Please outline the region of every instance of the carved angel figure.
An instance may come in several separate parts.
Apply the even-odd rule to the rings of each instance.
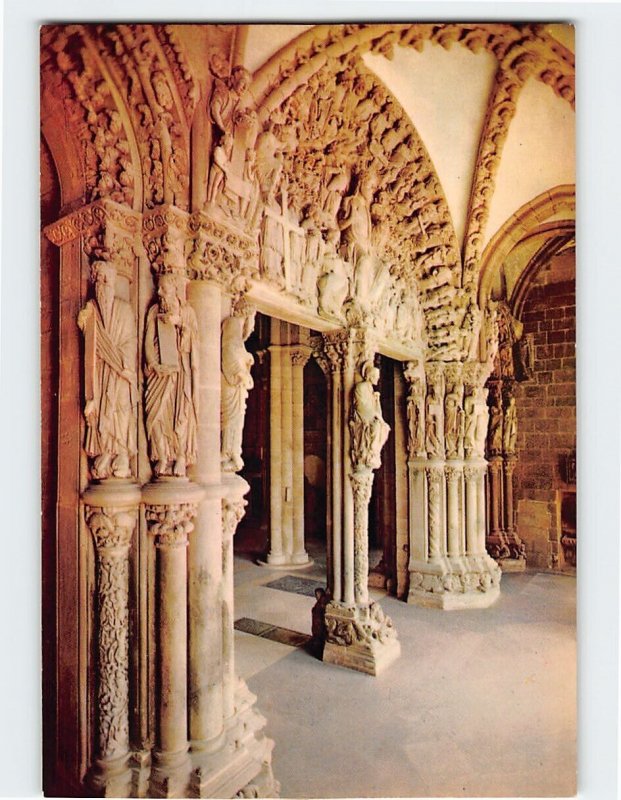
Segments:
[[[353,391],[352,413],[350,421],[352,460],[355,468],[361,468],[378,469],[381,465],[381,451],[389,435],[390,427],[384,420],[382,415],[379,392],[375,392],[373,387],[379,381],[379,371],[370,360],[363,364],[361,371],[362,380],[357,381]]]
[[[116,269],[113,264],[105,261],[98,261],[93,264],[92,273],[95,283],[95,299],[88,301],[79,313],[77,322],[85,337],[85,412],[86,426],[85,451],[93,460],[91,469],[94,479],[105,479],[110,477],[127,478],[131,476],[130,458],[136,453],[136,441],[134,424],[138,393],[136,369],[137,336],[134,313],[129,303],[115,295]]]
[[[428,392],[426,403],[426,449],[429,457],[444,458],[444,436],[443,413],[443,404],[440,396],[441,392],[439,385],[436,383],[429,383]]]
[[[465,437],[464,444],[467,456],[483,456],[484,452],[488,426],[489,414],[487,403],[488,390],[478,386],[472,394],[467,395],[464,402],[465,422]]]
[[[222,322],[221,389],[221,467],[224,472],[236,472],[243,467],[243,461],[241,457],[243,429],[248,393],[254,384],[251,374],[251,368],[254,362],[252,354],[247,351],[244,344],[254,327],[254,314],[229,316]]]
[[[185,279],[168,274],[160,277],[158,288],[158,302],[151,306],[147,314],[145,332],[145,374],[146,378],[145,421],[150,450],[156,476],[185,476],[187,466],[195,463],[198,404],[198,328],[195,312],[185,299],[184,292],[178,282]]]
[[[445,399],[445,438],[446,454],[448,458],[454,458],[458,456],[460,441],[460,432],[463,425],[463,412],[460,406],[460,396],[458,392],[453,391],[446,394]]]

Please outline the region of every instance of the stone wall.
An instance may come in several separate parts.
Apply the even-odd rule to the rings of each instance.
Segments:
[[[565,458],[576,446],[575,273],[575,255],[571,253],[556,257],[539,273],[526,299],[521,317],[524,327],[524,335],[532,334],[534,341],[534,374],[532,379],[518,385],[516,396],[518,412],[518,463],[515,474],[518,531],[527,548],[527,563],[530,567],[562,569],[566,566],[560,542],[561,534],[560,506],[563,493],[575,491],[575,486],[566,483]]]

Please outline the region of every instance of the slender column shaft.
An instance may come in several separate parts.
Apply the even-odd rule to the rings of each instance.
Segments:
[[[486,499],[484,475],[484,470],[480,468],[477,483],[477,554],[486,554],[485,540],[486,526]]]
[[[477,495],[478,490],[477,483],[477,470],[472,467],[466,467],[465,472],[466,494],[466,548],[468,556],[477,553],[477,521],[478,515],[477,502],[478,504]]]
[[[222,626],[220,608],[220,600],[222,589],[222,558],[221,545],[222,535],[220,483],[220,358],[221,289],[215,284],[204,281],[195,281],[189,286],[188,297],[197,315],[199,334],[199,360],[200,366],[197,441],[197,461],[192,474],[196,482],[211,488],[200,503],[188,554],[189,646],[189,733],[194,747],[201,749],[201,744],[220,735],[223,726],[222,689]]]
[[[514,516],[513,481],[514,461],[504,461],[504,479],[505,483],[504,504],[505,516],[504,525],[506,532],[514,532]]]
[[[186,555],[186,542],[177,544],[159,546],[160,593],[159,598],[159,628],[160,632],[159,649],[160,704],[159,709],[159,748],[166,753],[176,753],[187,749],[187,649],[186,632],[187,628],[186,573],[187,568]]]
[[[282,499],[283,495],[282,478],[282,442],[281,438],[282,426],[282,396],[281,348],[273,344],[270,348],[270,552],[268,556],[268,563],[279,564],[284,563],[284,558],[282,534]]]
[[[348,421],[350,414],[350,405],[354,382],[354,368],[351,358],[347,357],[342,376],[343,380],[341,427],[343,440],[343,462],[344,466],[343,487],[343,599],[346,604],[354,604],[355,600],[354,581],[354,502],[351,478],[352,474],[350,436]]]
[[[339,601],[343,600],[342,561],[343,527],[342,518],[342,491],[343,487],[342,466],[342,423],[343,417],[341,388],[341,374],[339,370],[331,372],[331,423],[332,427],[331,448],[331,483],[332,505],[332,576],[333,580],[332,595],[334,600]]]
[[[491,530],[492,534],[498,535],[501,527],[501,519],[502,489],[501,485],[502,475],[501,476],[502,465],[500,460],[495,459],[490,462],[489,469],[490,490],[491,520]]]
[[[293,411],[292,417],[293,431],[293,453],[292,457],[293,477],[293,562],[298,563],[303,563],[309,560],[305,549],[304,532],[304,416],[303,412],[304,404],[303,371],[307,356],[300,351],[293,354],[292,375],[292,389]]]
[[[281,470],[282,489],[284,493],[282,509],[282,520],[283,548],[287,562],[292,561],[293,539],[293,403],[292,366],[290,352],[284,351],[281,358],[282,399],[281,403],[282,435],[281,450],[282,455]]]
[[[371,495],[373,479],[373,474],[371,470],[367,472],[355,473],[353,477],[354,499],[354,580],[355,602],[359,604],[365,604],[369,602],[368,585],[369,564],[368,551],[368,505]]]
[[[440,558],[444,549],[442,546],[443,542],[442,509],[442,487],[441,482],[443,475],[443,471],[439,468],[431,467],[427,469],[428,481],[428,502],[429,524],[429,558],[432,560]]]
[[[459,482],[460,472],[454,467],[447,467],[446,471],[447,481],[447,512],[448,534],[448,555],[452,558],[457,558],[460,554],[460,529],[459,506]]]
[[[428,548],[428,519],[426,511],[427,507],[427,496],[424,463],[418,464],[409,461],[408,467],[409,479],[409,516],[410,538],[410,559],[419,563],[427,560]]]

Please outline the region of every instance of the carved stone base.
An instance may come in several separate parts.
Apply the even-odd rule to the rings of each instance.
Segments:
[[[513,572],[524,571],[526,564],[525,545],[515,531],[501,531],[495,534],[489,534],[486,538],[486,548],[488,553],[500,565],[503,572]]]
[[[426,607],[433,607],[448,610],[467,608],[484,608],[493,604],[499,596],[501,571],[495,561],[486,555],[464,556],[449,565],[444,561],[438,564],[414,562],[410,564],[410,582],[407,602]]]
[[[322,658],[324,662],[338,665],[376,676],[399,657],[401,650],[396,631],[390,618],[386,616],[378,603],[372,602],[367,605],[347,606],[334,602],[329,602],[326,607],[324,620],[325,626],[325,639]]]
[[[269,555],[264,559],[257,559],[257,565],[268,567],[272,569],[288,571],[291,570],[298,570],[308,568],[314,564],[314,560],[307,555],[305,561],[285,561],[281,562],[277,560],[276,562],[270,561]]]
[[[112,797],[126,798],[132,795],[132,773],[129,763],[129,758],[126,756],[116,760],[96,761],[92,766],[86,781],[86,785],[89,796],[113,798]]]
[[[267,720],[252,707],[256,698],[247,688],[244,682],[240,680],[236,696],[236,713],[227,723],[218,749],[213,752],[192,752],[193,769],[188,792],[190,797],[213,798],[238,797],[278,797],[279,785],[272,773],[271,756],[274,743],[262,733]]]
[[[164,753],[155,751],[153,755],[153,764],[150,777],[148,796],[155,798],[175,798],[186,797],[191,768],[191,763],[187,750],[183,750],[176,753]]]

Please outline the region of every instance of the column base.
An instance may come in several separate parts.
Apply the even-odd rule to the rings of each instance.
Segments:
[[[192,753],[192,771],[188,796],[204,798],[246,797],[259,798],[278,797],[279,785],[272,773],[271,756],[274,743],[262,733],[267,720],[252,707],[256,699],[240,679],[236,696],[236,713],[225,724],[225,728],[218,750],[210,752],[199,751]]]
[[[376,676],[399,657],[401,650],[396,631],[390,618],[386,616],[377,602],[355,606],[348,606],[332,601],[326,605],[324,620],[325,629],[322,661]]]
[[[187,749],[176,753],[166,753],[156,750],[153,755],[153,764],[150,777],[148,796],[155,798],[181,798],[187,796],[189,779],[191,770],[191,763]]]
[[[129,764],[129,754],[115,760],[96,760],[90,770],[85,783],[90,796],[111,798],[115,797],[124,798],[132,796],[132,771]]]
[[[256,563],[261,566],[268,567],[272,569],[289,571],[290,570],[298,570],[310,567],[314,564],[314,560],[309,557],[307,553],[302,556],[297,556],[293,557],[287,556],[280,556],[272,557],[269,555],[264,559],[257,559]]]
[[[446,561],[436,564],[429,562],[414,562],[410,564],[410,583],[407,602],[421,606],[451,610],[467,608],[484,608],[494,604],[500,593],[501,570],[494,560],[486,554],[461,556],[459,565],[454,562],[447,568]]]

